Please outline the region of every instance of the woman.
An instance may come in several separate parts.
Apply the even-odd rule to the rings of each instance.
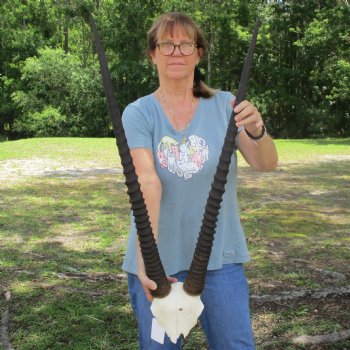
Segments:
[[[157,69],[159,78],[159,88],[152,94],[141,98],[128,106],[123,113],[123,122],[136,171],[147,206],[153,231],[156,237],[161,259],[170,281],[183,281],[191,262],[206,202],[223,144],[234,101],[234,96],[230,92],[215,91],[206,86],[195,68],[205,53],[204,36],[190,17],[180,13],[167,13],[159,18],[148,32],[148,55]],[[211,349],[229,350],[255,349],[249,311],[249,291],[242,264],[249,260],[244,234],[239,220],[236,190],[236,154],[234,154],[222,203],[211,257],[209,263],[205,289],[201,297],[205,308],[199,319]],[[152,316],[150,309],[152,298],[150,291],[156,289],[156,284],[147,277],[136,237],[136,226],[132,223],[127,252],[123,266],[128,275],[130,297],[134,312],[138,320],[140,349],[181,349],[181,340],[172,345],[167,335],[162,345],[151,338]],[[266,132],[260,113],[250,102],[244,101],[235,107],[236,123],[239,128],[236,144],[245,159],[253,168],[263,171],[274,170],[277,165],[277,152],[272,139]]]

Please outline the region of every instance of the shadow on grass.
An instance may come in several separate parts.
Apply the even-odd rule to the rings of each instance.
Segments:
[[[59,243],[38,243],[35,250],[35,254],[28,266],[16,266],[22,270],[10,269],[2,269],[2,282],[6,283],[12,294],[10,330],[11,342],[15,349],[27,350],[32,349],[40,350],[49,349],[73,349],[77,350],[96,349],[137,349],[137,327],[128,300],[126,280],[124,275],[116,274],[120,269],[121,256],[111,256],[102,251],[82,251],[69,250]],[[115,281],[108,279],[63,279],[57,273],[64,273],[71,270],[93,274],[96,269],[117,277]],[[44,262],[39,254],[45,254]],[[24,268],[30,267],[30,275]]]
[[[11,342],[15,349],[29,350],[62,350],[110,349],[127,350],[138,349],[137,332],[137,323],[134,317],[130,306],[125,275],[120,270],[122,255],[110,255],[103,251],[87,250],[82,252],[68,249],[63,247],[62,243],[40,243],[36,245],[35,254],[28,266],[30,270],[30,275],[23,265],[13,269],[2,269],[2,281],[11,291],[12,297],[10,309],[10,330]],[[197,327],[186,341],[185,349],[204,349],[205,340],[201,331]],[[112,281],[108,278],[87,279],[61,278],[62,274],[68,276],[79,276],[78,271],[94,276],[96,269],[112,276],[117,276],[116,281]],[[73,270],[77,274],[68,274]],[[20,248],[15,253],[20,254]],[[16,250],[12,249],[11,254]]]
[[[121,176],[103,176],[93,179],[34,178],[29,181],[6,184],[0,193],[1,285],[12,291],[10,334],[14,348],[23,350],[66,349],[78,350],[101,349],[137,349],[136,324],[129,305],[125,278],[118,277],[117,281],[82,279],[61,279],[58,274],[71,271],[91,273],[121,274],[120,268],[124,253],[129,224],[129,203]],[[277,172],[262,174],[244,168],[239,170],[239,195],[242,221],[247,234],[253,259],[247,268],[253,292],[260,292],[298,288],[326,286],[328,282],[309,267],[322,267],[347,274],[349,263],[350,193],[349,189],[350,171],[350,162],[343,161],[285,167]],[[288,327],[279,330],[279,336],[298,332],[293,326],[300,315],[293,314],[285,318]],[[203,337],[197,333],[188,348],[201,349],[203,345]],[[329,317],[334,322],[328,327],[341,327],[343,323],[330,311]],[[294,263],[294,258],[304,259],[306,264]]]
[[[251,240],[251,247],[254,253],[258,254],[260,263],[266,259],[275,265],[278,255],[277,253],[272,260],[271,252],[281,250],[280,263],[285,266],[287,255],[294,258],[312,259],[315,264],[348,272],[349,254],[349,244],[348,235],[350,228],[350,161],[320,163],[316,165],[301,165],[272,173],[264,174],[258,173],[246,168],[240,169],[239,182],[239,196],[243,226],[245,227],[247,235]],[[268,270],[270,264],[266,264]]]
[[[85,350],[90,349],[137,349],[137,327],[130,308],[128,299],[126,281],[120,267],[122,262],[126,236],[129,225],[129,206],[124,184],[107,177],[96,179],[86,179],[75,181],[64,179],[34,179],[5,186],[1,191],[0,234],[1,241],[0,260],[0,276],[2,288],[10,290],[12,295],[10,310],[11,315],[9,331],[13,347],[19,350],[34,349],[38,350],[57,349]],[[61,279],[59,274],[73,271],[95,274],[103,273],[113,275],[115,281],[99,279]],[[4,300],[0,300],[0,306],[4,307]]]
[[[248,168],[243,168],[239,170],[239,179],[238,192],[240,204],[243,209],[247,208],[249,209],[260,208],[265,205],[269,205],[285,203],[289,205],[302,207],[306,205],[312,206],[322,212],[334,209],[348,212],[350,209],[350,161],[342,161],[340,162],[326,162],[317,164],[292,166],[270,173],[260,173]]]
[[[129,217],[129,206],[124,183],[113,182],[110,178],[106,181],[86,179],[81,179],[74,181],[67,179],[39,179],[35,178],[30,181],[3,188],[1,192],[0,215],[0,229],[10,234],[19,236],[19,240],[25,241],[46,238],[61,234],[78,231],[83,235],[85,230],[88,235],[91,230],[99,230],[110,229],[115,224],[121,223],[125,224]],[[104,222],[105,218],[110,222]]]

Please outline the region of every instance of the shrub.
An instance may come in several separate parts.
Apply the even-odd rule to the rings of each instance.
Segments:
[[[60,136],[66,135],[69,133],[67,125],[67,120],[66,116],[61,114],[57,109],[51,106],[47,106],[40,112],[36,112],[28,115],[22,119],[17,119],[12,127],[14,131],[23,135],[27,137],[37,137]]]

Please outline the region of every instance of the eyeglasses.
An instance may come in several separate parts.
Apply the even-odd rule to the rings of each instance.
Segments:
[[[197,45],[196,45],[192,42],[184,42],[178,45],[176,45],[170,42],[162,42],[164,43],[157,44],[158,50],[159,48],[160,53],[166,56],[172,56],[175,51],[176,47],[178,47],[180,51],[180,53],[184,56],[188,56],[193,54]]]

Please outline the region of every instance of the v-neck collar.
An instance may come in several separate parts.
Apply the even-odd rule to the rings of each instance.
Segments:
[[[175,128],[171,122],[163,109],[163,108],[155,95],[155,93],[152,93],[151,95],[157,107],[160,111],[162,116],[164,117],[166,125],[170,129],[173,134],[179,135],[183,135],[184,132],[186,128],[180,131],[176,129]],[[192,117],[191,121],[187,129],[187,134],[197,123],[197,121],[200,108],[202,103],[202,99],[203,98],[199,97],[198,102],[196,109],[193,114]]]

